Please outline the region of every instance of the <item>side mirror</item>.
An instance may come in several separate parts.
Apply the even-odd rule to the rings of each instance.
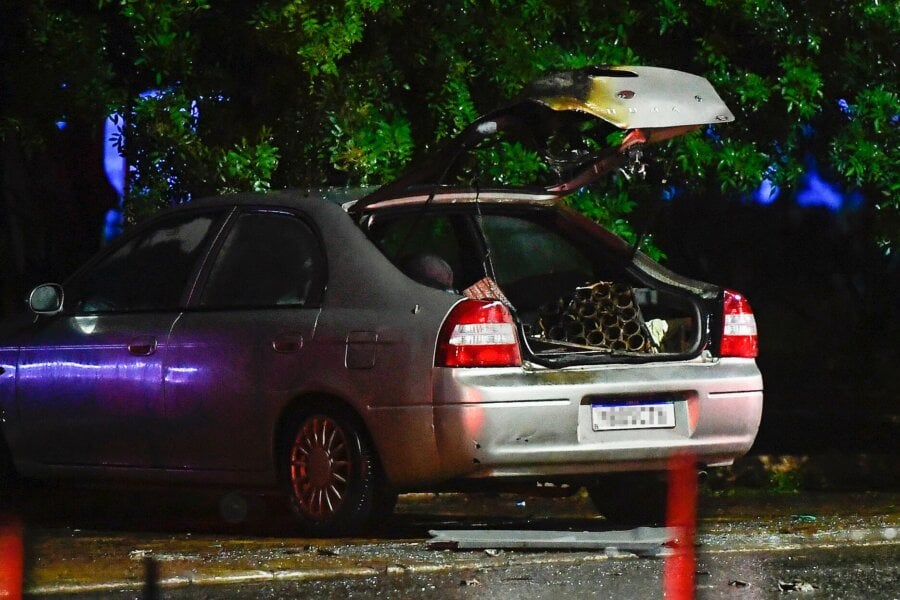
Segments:
[[[64,298],[64,292],[61,285],[53,283],[48,283],[39,285],[32,290],[28,299],[28,305],[32,312],[41,315],[52,315],[56,314],[62,310]]]

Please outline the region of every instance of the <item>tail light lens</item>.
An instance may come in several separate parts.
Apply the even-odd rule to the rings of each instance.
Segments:
[[[501,302],[493,301],[489,302],[467,299],[454,306],[441,329],[435,362],[435,366],[448,367],[486,367],[521,366],[521,358],[516,327],[510,312]]]
[[[738,357],[753,358],[758,355],[758,343],[756,322],[752,310],[745,296],[730,290],[724,290],[723,328],[720,352],[722,357]]]

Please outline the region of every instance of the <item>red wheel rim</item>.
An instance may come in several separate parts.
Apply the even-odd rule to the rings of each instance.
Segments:
[[[317,415],[307,418],[295,436],[291,449],[290,477],[296,504],[301,513],[315,520],[323,520],[334,516],[340,509],[347,495],[350,478],[350,458],[348,444],[343,430],[335,420],[326,416]]]

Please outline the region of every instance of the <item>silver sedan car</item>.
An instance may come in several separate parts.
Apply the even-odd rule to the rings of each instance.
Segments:
[[[751,447],[759,426],[763,397],[754,316],[744,295],[674,274],[613,234],[564,206],[560,199],[608,173],[639,171],[647,145],[732,116],[705,79],[667,70],[637,67],[566,72],[534,83],[518,102],[476,121],[437,159],[375,192],[351,201],[336,201],[333,193],[289,192],[224,196],[168,209],[124,235],[63,283],[38,285],[29,296],[30,316],[0,326],[0,456],[9,476],[204,486],[284,492],[304,533],[314,535],[354,534],[391,509],[398,493],[417,490],[469,489],[551,483],[558,489],[587,488],[601,512],[615,518],[640,513],[648,484],[675,454],[689,453],[703,468],[729,464]],[[482,185],[453,174],[456,166],[470,164],[473,149],[523,129],[547,148],[563,128],[584,132],[583,122],[602,122],[626,133],[617,145],[595,152],[566,149],[554,152],[556,181],[532,185]]]

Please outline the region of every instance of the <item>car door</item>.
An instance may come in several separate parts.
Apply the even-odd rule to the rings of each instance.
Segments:
[[[318,235],[309,222],[291,211],[248,208],[233,216],[198,294],[173,328],[165,369],[167,424],[166,464],[169,468],[200,471],[264,470],[271,467],[272,435],[279,410],[292,390],[298,389],[307,367],[306,357],[325,286],[325,261]]]
[[[163,416],[162,368],[169,332],[183,305],[187,291],[216,227],[217,214],[188,212],[170,216],[124,241],[66,284],[62,313],[38,317],[19,353],[17,397],[28,457],[43,464],[128,467],[159,466],[156,456],[158,426]]]

